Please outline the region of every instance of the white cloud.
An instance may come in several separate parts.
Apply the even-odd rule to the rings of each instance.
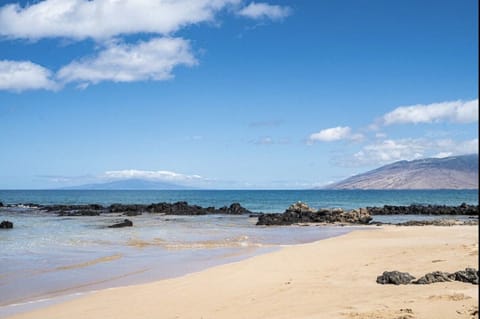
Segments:
[[[267,18],[273,20],[280,20],[290,15],[292,11],[291,8],[286,6],[272,5],[265,3],[259,3],[251,2],[250,4],[244,7],[237,12],[238,15],[249,18],[254,19],[263,19]]]
[[[0,60],[0,90],[18,91],[16,92],[33,89],[39,89],[54,90],[58,88],[54,81],[52,81],[52,72],[45,68],[29,61],[20,61]]]
[[[163,170],[155,171],[141,170],[131,169],[125,170],[107,171],[100,177],[103,179],[113,180],[132,179],[143,179],[161,181],[175,181],[179,182],[194,181],[207,180],[199,175],[187,175],[174,172],[170,171],[161,171]]]
[[[438,158],[443,158],[448,157],[453,155],[453,153],[451,152],[440,152],[436,154],[431,157]]]
[[[364,146],[361,150],[353,155],[356,164],[382,164],[400,160],[410,160],[423,157],[425,149],[425,144],[421,141],[413,139],[407,139],[395,140],[387,139],[379,142]]]
[[[253,141],[254,144],[261,145],[269,145],[274,144],[274,140],[269,136],[265,136]]]
[[[77,39],[93,38],[98,39],[105,39],[124,34],[149,33],[168,35],[186,26],[207,21],[213,21],[217,12],[232,4],[238,4],[242,0],[89,0],[45,0],[32,3],[23,7],[17,4],[9,4],[0,8],[0,37],[38,39],[48,37],[63,37]]]
[[[457,141],[450,139],[432,140],[407,138],[409,139],[397,139],[399,140],[388,139],[364,146],[361,150],[354,154],[352,159],[348,160],[348,163],[344,159],[342,164],[350,164],[347,166],[370,165],[374,165],[385,164],[401,160],[410,160],[428,157],[443,157],[455,155],[478,153],[478,138],[464,141]]]
[[[148,41],[132,45],[113,42],[107,45],[105,49],[99,52],[96,56],[73,62],[61,68],[57,74],[57,78],[65,83],[72,82],[78,82],[83,85],[94,84],[103,81],[128,82],[146,80],[166,80],[172,78],[172,69],[179,65],[194,66],[197,62],[191,51],[189,42],[181,38],[155,38]]]
[[[425,105],[420,104],[409,106],[402,106],[386,114],[382,118],[382,124],[385,125],[399,124],[414,123],[428,123],[444,121],[463,123],[477,122],[479,106],[478,99],[466,101],[459,100],[454,101],[435,103]]]
[[[346,126],[347,127],[341,127],[336,127],[325,129],[318,132],[310,135],[308,141],[309,143],[318,142],[329,142],[341,140],[349,140],[358,141],[362,140],[364,136],[358,133],[353,134],[350,127]]]

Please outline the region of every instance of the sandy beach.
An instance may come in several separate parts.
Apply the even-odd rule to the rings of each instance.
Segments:
[[[478,268],[478,226],[437,227],[433,226],[413,227],[382,226],[364,230],[357,230],[345,235],[308,244],[285,247],[278,251],[230,264],[219,266],[181,277],[141,285],[109,289],[31,312],[17,315],[10,318],[67,318],[71,319],[90,318],[114,318],[118,319],[147,318],[358,318],[478,318],[478,286],[460,282],[437,283],[428,285],[378,285],[375,278],[387,270],[396,270],[408,272],[418,278],[428,272],[437,271],[455,272],[470,267]]]

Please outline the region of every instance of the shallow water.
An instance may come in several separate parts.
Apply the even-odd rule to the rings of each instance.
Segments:
[[[206,216],[164,216],[151,214],[129,217],[134,223],[134,227],[115,229],[105,227],[125,217],[116,214],[90,217],[63,217],[42,213],[35,209],[3,208],[0,212],[0,217],[13,221],[15,229],[0,231],[0,242],[2,249],[0,264],[0,306],[25,303],[34,300],[80,292],[144,282],[177,276],[220,264],[235,261],[275,249],[281,245],[305,243],[346,233],[350,228],[330,227],[255,227],[256,218],[245,216],[210,215]],[[11,307],[0,307],[0,316],[11,311]]]
[[[0,219],[13,221],[14,229],[0,231],[0,317],[44,305],[44,302],[31,302],[60,296],[64,296],[111,287],[140,283],[177,276],[216,265],[235,261],[277,249],[283,245],[304,243],[344,234],[353,228],[347,227],[308,226],[266,227],[255,226],[256,219],[243,216],[210,215],[206,216],[164,216],[156,214],[145,214],[128,218],[133,221],[134,227],[115,229],[105,227],[126,218],[117,214],[88,217],[61,217],[26,208],[0,208]],[[478,193],[474,191],[315,191],[0,191],[0,201],[4,203],[73,204],[97,203],[105,205],[113,203],[141,203],[187,201],[191,204],[218,207],[236,202],[255,212],[283,212],[291,203],[301,200],[313,207],[340,207],[346,209],[369,206],[423,204],[436,204],[457,205],[461,203],[478,204]],[[405,216],[375,216],[374,221],[391,222],[402,222]],[[433,216],[407,216],[406,219],[429,219]]]

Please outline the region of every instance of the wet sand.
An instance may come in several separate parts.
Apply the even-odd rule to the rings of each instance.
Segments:
[[[386,270],[406,271],[418,278],[426,273],[438,270],[453,272],[469,267],[478,268],[478,226],[464,226],[440,227],[433,226],[413,227],[383,226],[369,230],[358,230],[342,236],[326,239],[313,243],[286,247],[278,251],[176,278],[140,285],[103,290],[72,300],[27,313],[17,315],[11,318],[119,318],[341,318],[365,319],[370,318],[475,318],[478,301],[478,286],[459,282],[436,283],[429,285],[413,285],[397,286],[376,284],[376,277]]]

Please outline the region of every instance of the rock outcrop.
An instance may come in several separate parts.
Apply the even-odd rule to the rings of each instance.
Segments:
[[[316,211],[304,203],[298,202],[289,207],[284,213],[278,214],[263,214],[259,215],[257,225],[289,225],[299,223],[336,223],[359,224],[368,224],[372,219],[369,213],[364,209],[345,211],[342,209],[320,209]]]
[[[377,277],[376,282],[380,284],[391,284],[398,285],[402,284],[403,285],[408,284],[413,280],[416,278],[407,272],[391,271],[385,271],[382,275]]]
[[[2,221],[0,224],[0,229],[12,229],[13,227],[13,223],[9,221]]]

